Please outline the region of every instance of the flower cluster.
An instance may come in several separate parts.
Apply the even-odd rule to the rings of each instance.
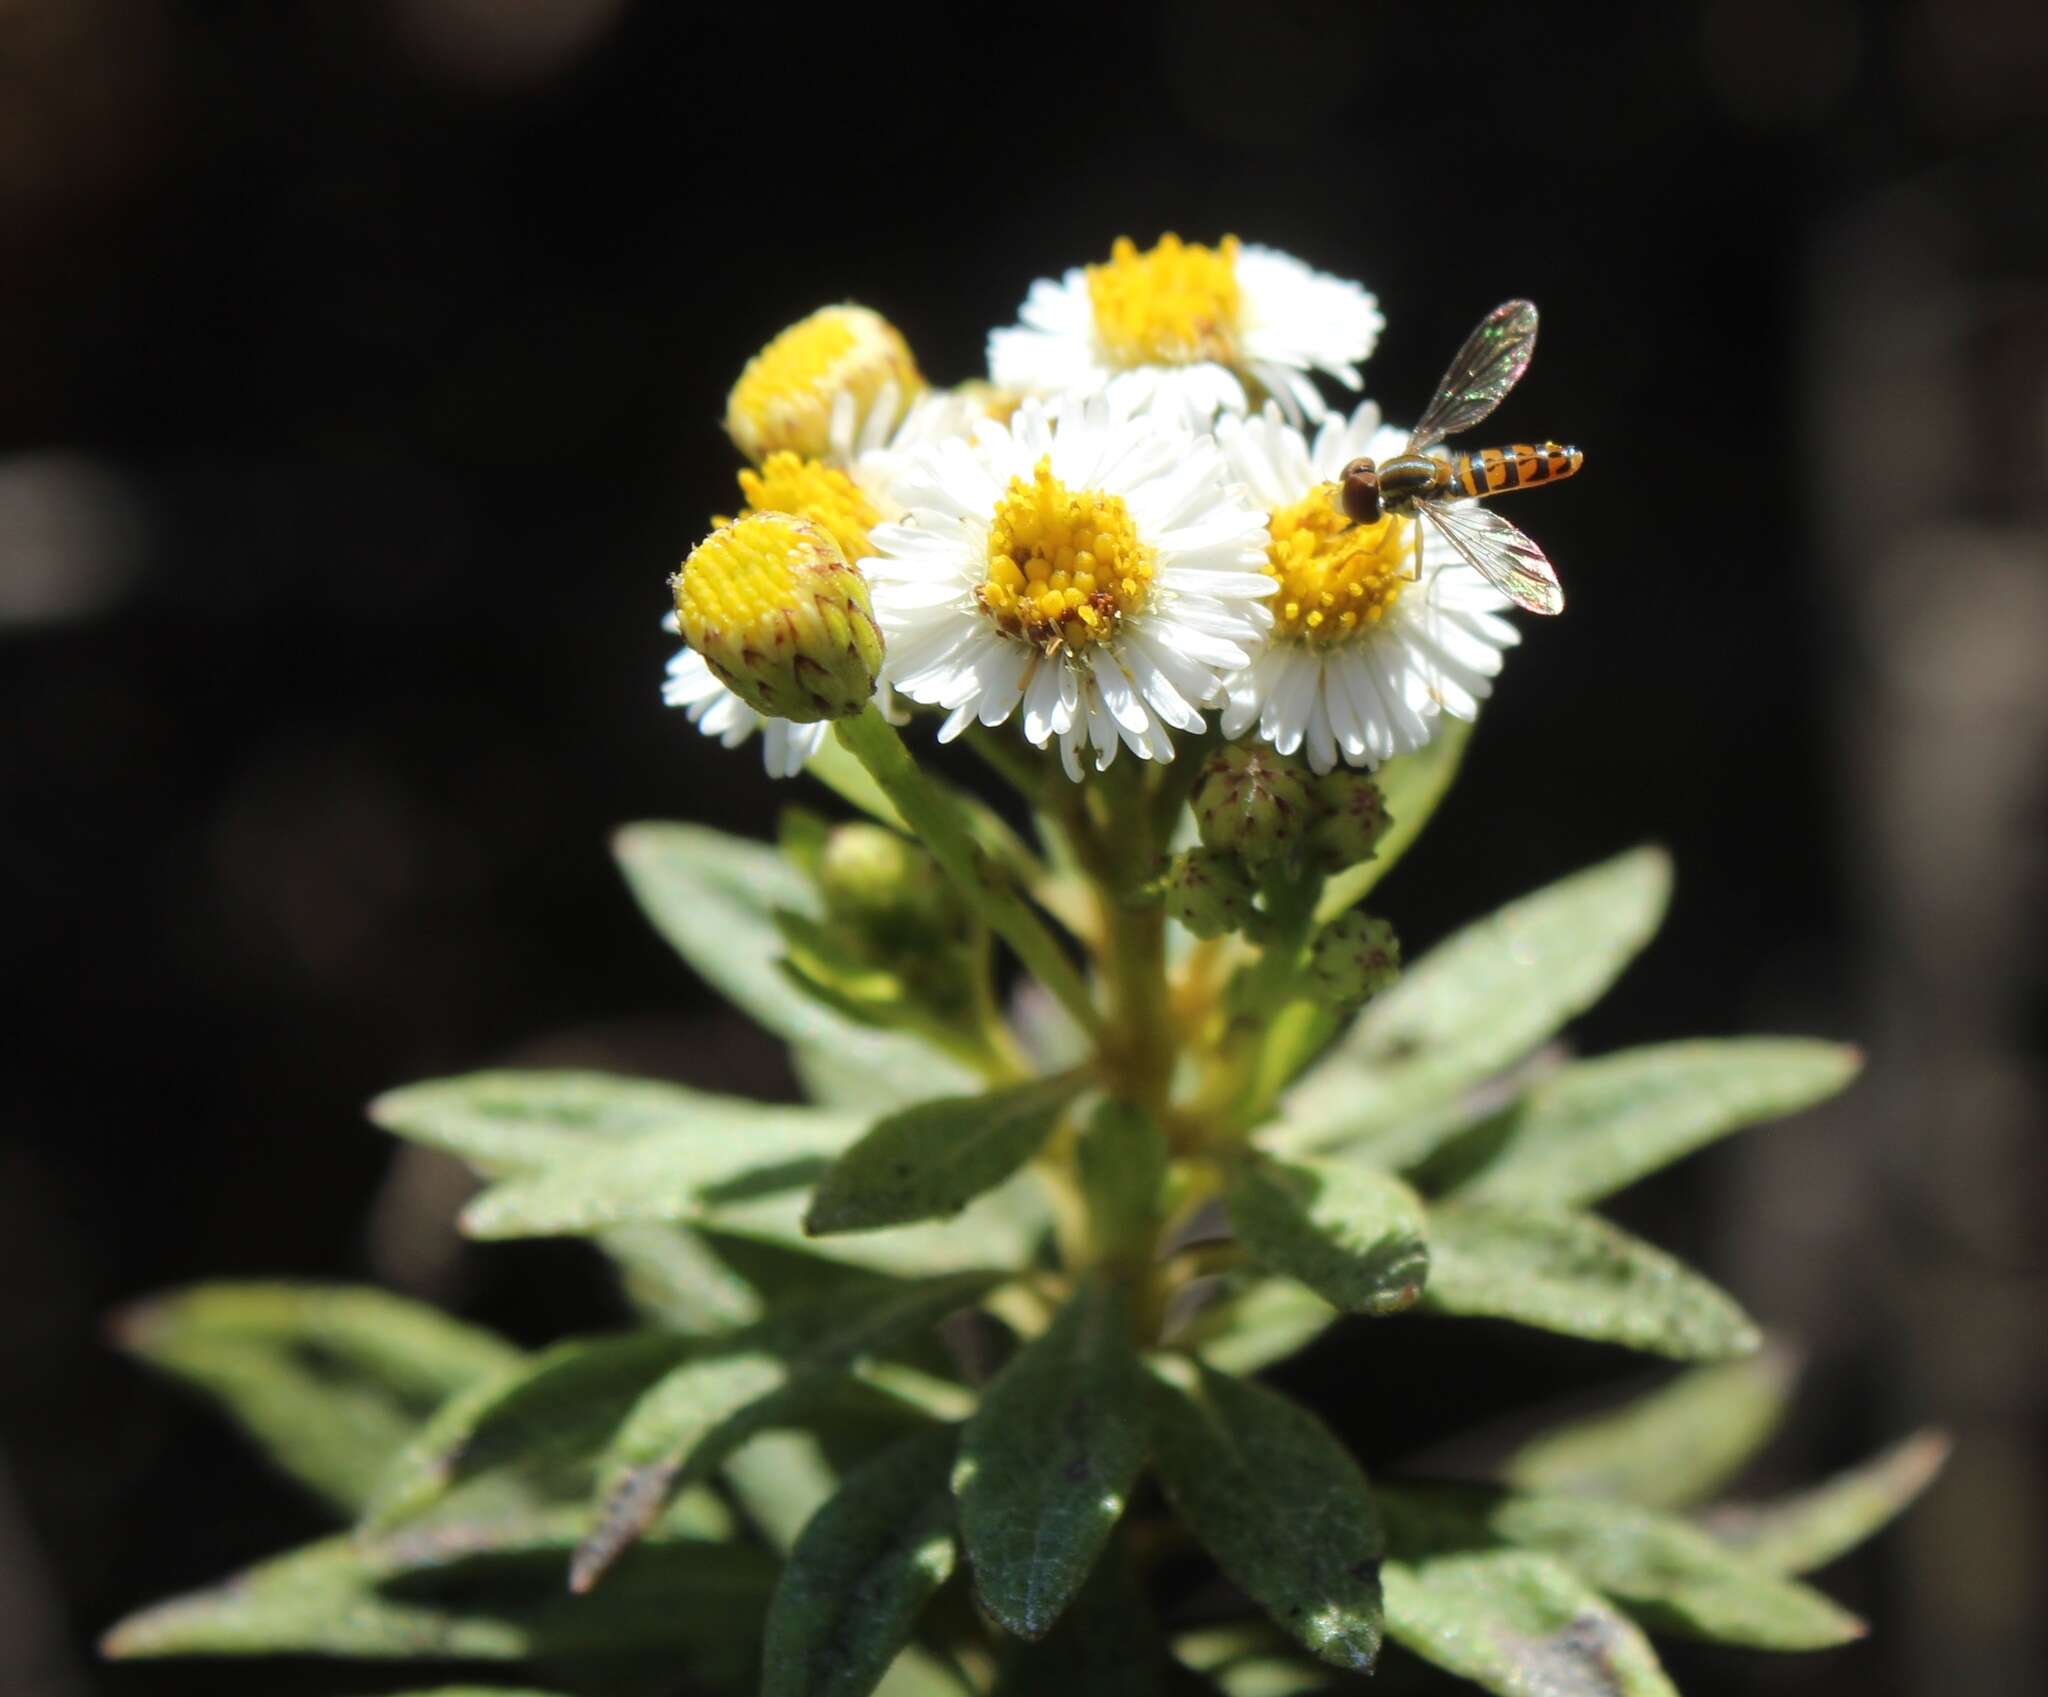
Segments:
[[[1368,768],[1428,744],[1447,716],[1472,719],[1518,634],[1503,616],[1510,602],[1413,515],[1354,523],[1338,497],[1348,462],[1400,454],[1407,440],[1366,400],[1347,414],[1328,410],[1318,376],[1356,390],[1383,323],[1372,293],[1274,250],[1226,238],[1211,249],[1167,235],[1148,251],[1119,238],[1107,261],[1032,284],[1017,324],[990,335],[988,379],[941,390],[928,385],[899,331],[865,307],[828,306],[783,332],[750,361],[728,400],[726,430],[750,464],[738,474],[744,506],[693,552],[673,582],[687,647],[671,661],[663,697],[731,747],[762,729],[769,772],[792,776],[818,749],[830,720],[860,711],[870,693],[941,712],[938,739],[1014,724],[1077,780],[1118,757],[1171,762],[1175,733],[1202,734],[1213,712],[1226,739],[1252,736],[1323,774],[1342,764]],[[780,513],[859,576],[858,646],[828,643],[808,655],[791,619],[747,629],[693,627],[689,608],[730,599],[692,582],[749,560],[747,521]],[[751,537],[773,550],[793,532],[754,525]],[[822,690],[793,687],[791,669],[816,668]]]

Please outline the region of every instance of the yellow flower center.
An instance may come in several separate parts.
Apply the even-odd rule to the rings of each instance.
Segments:
[[[781,332],[749,361],[727,399],[726,430],[743,453],[757,461],[780,449],[819,460],[828,453],[833,402],[841,391],[850,391],[864,412],[886,382],[895,381],[900,404],[906,404],[925,387],[906,342],[886,319],[868,309],[851,304],[825,307]]]
[[[1242,300],[1235,269],[1240,243],[1227,235],[1215,249],[1185,244],[1169,232],[1154,248],[1141,253],[1127,236],[1116,239],[1109,263],[1086,268],[1097,339],[1107,356],[1120,367],[1233,360]]]
[[[1377,625],[1393,607],[1414,571],[1413,521],[1390,515],[1371,525],[1353,525],[1335,505],[1336,485],[1325,484],[1270,516],[1267,571],[1278,584],[1270,603],[1275,619],[1274,638],[1303,640],[1317,644],[1339,644]]]
[[[745,514],[768,512],[793,514],[810,520],[830,533],[848,562],[857,562],[871,553],[869,533],[883,516],[846,472],[785,450],[769,454],[758,471],[744,468],[737,476],[746,501]],[[713,523],[724,524],[730,521],[718,517]]]
[[[1154,552],[1140,541],[1122,498],[1097,491],[1072,492],[1052,475],[1049,459],[1040,459],[1030,480],[1015,476],[998,505],[989,530],[989,570],[977,593],[983,610],[1008,635],[1032,642],[1050,655],[1063,646],[1079,648],[1111,637],[1122,617],[1143,607],[1154,571]]]

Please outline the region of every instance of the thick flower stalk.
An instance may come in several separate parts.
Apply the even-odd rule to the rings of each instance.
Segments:
[[[1534,891],[1420,953],[1403,946],[1398,882],[1520,635],[1509,609],[1559,607],[1550,563],[1488,501],[1579,468],[1575,449],[1454,457],[1441,437],[1477,424],[1529,363],[1536,309],[1510,301],[1481,322],[1412,433],[1386,430],[1372,401],[1331,413],[1319,383],[1359,387],[1382,320],[1368,291],[1253,243],[1166,238],[1031,286],[1019,325],[992,335],[988,379],[929,389],[902,334],[866,308],[824,307],[748,361],[727,407],[740,493],[674,576],[666,700],[728,748],[760,732],[770,772],[809,779],[769,847],[691,824],[630,826],[616,852],[648,918],[701,976],[787,1045],[801,1106],[604,1073],[495,1071],[396,1089],[371,1106],[379,1125],[467,1161],[480,1183],[461,1220],[476,1239],[581,1235],[614,1264],[640,1326],[534,1353],[376,1292],[216,1286],[126,1315],[127,1345],[211,1392],[351,1529],[117,1627],[111,1654],[291,1652],[536,1661],[571,1690],[635,1685],[806,1694],[1322,1689],[1401,1654],[1419,1678],[1516,1697],[1672,1697],[1647,1630],[1783,1651],[1846,1643],[1862,1624],[1797,1577],[1875,1530],[1933,1477],[1942,1440],[1926,1433],[1810,1494],[1710,1508],[1784,1408],[1791,1370],[1729,1293],[1597,1213],[1606,1197],[1718,1137],[1824,1099],[1853,1078],[1855,1051],[1815,1040],[1738,1038],[1571,1057],[1566,1032],[1653,935],[1670,890],[1664,857],[1638,850]],[[1366,1471],[1317,1414],[1256,1375],[1348,1316],[1347,1348],[1367,1360],[1407,1310],[1434,1324],[1473,1316],[1648,1353],[1684,1368],[1629,1406],[1526,1435],[1489,1477],[1457,1484]]]

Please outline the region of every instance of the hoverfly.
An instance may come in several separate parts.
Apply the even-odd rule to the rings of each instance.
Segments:
[[[1340,475],[1337,501],[1343,514],[1357,524],[1371,524],[1388,515],[1424,519],[1494,587],[1528,611],[1553,615],[1563,609],[1563,594],[1551,563],[1533,540],[1487,507],[1460,502],[1569,477],[1582,466],[1581,450],[1550,441],[1434,456],[1427,450],[1486,419],[1520,378],[1532,357],[1539,321],[1534,303],[1512,299],[1491,311],[1471,333],[1452,361],[1402,454],[1377,465],[1369,458],[1352,459]]]

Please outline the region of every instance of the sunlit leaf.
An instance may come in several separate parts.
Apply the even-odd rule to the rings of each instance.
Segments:
[[[120,1315],[116,1332],[126,1349],[210,1395],[278,1466],[349,1516],[358,1511],[413,1429],[449,1396],[518,1362],[519,1351],[490,1333],[372,1288],[277,1283],[204,1285],[139,1303]]]
[[[1309,1160],[1284,1162],[1255,1159],[1244,1164],[1229,1193],[1230,1216],[1236,1234],[1254,1262],[1303,1282],[1334,1306],[1347,1312],[1383,1315],[1411,1306],[1420,1296],[1429,1266],[1424,1210],[1420,1198],[1397,1177],[1359,1163]]]
[[[1501,1479],[1520,1490],[1625,1500],[1650,1508],[1684,1508],[1707,1499],[1748,1462],[1776,1430],[1787,1410],[1797,1368],[1795,1356],[1781,1348],[1769,1348],[1749,1357],[1692,1369],[1621,1407],[1556,1427],[1528,1441],[1500,1468]]]
[[[1326,883],[1315,916],[1325,922],[1363,899],[1399,861],[1420,834],[1448,792],[1460,766],[1474,726],[1471,722],[1443,715],[1437,736],[1422,750],[1384,762],[1373,775],[1383,794],[1390,822],[1373,858],[1333,875]]]
[[[1227,1282],[1233,1287],[1189,1323],[1184,1341],[1211,1366],[1234,1375],[1249,1375],[1292,1355],[1329,1329],[1338,1316],[1324,1299],[1290,1278],[1240,1275]]]
[[[1008,1180],[1039,1151],[1083,1081],[1078,1077],[1039,1081],[973,1096],[943,1098],[900,1111],[879,1121],[835,1162],[821,1178],[803,1223],[813,1236],[865,1231],[954,1215],[975,1198]]]
[[[1909,1506],[1938,1477],[1951,1449],[1946,1433],[1924,1430],[1860,1465],[1808,1490],[1770,1502],[1718,1507],[1702,1517],[1707,1530],[1753,1563],[1782,1573],[1802,1573],[1824,1566],[1869,1538]]]
[[[1422,1158],[1458,1121],[1427,1117],[1459,1092],[1521,1059],[1599,997],[1647,941],[1662,916],[1670,891],[1669,861],[1660,850],[1644,849],[1616,858],[1524,897],[1452,936],[1409,967],[1395,986],[1371,1002],[1348,1034],[1287,1093],[1280,1123],[1266,1135],[1270,1147],[1292,1151],[1354,1143],[1379,1165],[1400,1169]],[[1427,1128],[1427,1138],[1403,1136],[1410,1124]]]
[[[1548,1557],[1515,1549],[1437,1556],[1412,1563],[1389,1561],[1383,1570],[1387,1635],[1417,1656],[1500,1697],[1678,1697],[1641,1630],[1569,1570]]]
[[[1503,1319],[1558,1333],[1621,1345],[1681,1360],[1717,1360],[1753,1352],[1762,1342],[1756,1326],[1726,1294],[1670,1256],[1594,1216],[1563,1211],[1521,1210],[1454,1204],[1430,1210],[1431,1270],[1422,1305],[1442,1313]]]
[[[905,1439],[854,1471],[804,1529],[773,1596],[765,1629],[763,1697],[866,1697],[910,1638],[920,1611],[953,1570],[957,1552],[947,1482],[956,1434],[942,1427]]]
[[[1725,1134],[1811,1106],[1846,1087],[1862,1064],[1859,1052],[1846,1046],[1801,1039],[1752,1038],[1662,1044],[1568,1065],[1530,1089],[1517,1103],[1462,1137],[1454,1151],[1475,1168],[1452,1187],[1461,1199],[1539,1206],[1580,1206],[1595,1202]]]
[[[980,1409],[963,1429],[954,1482],[961,1532],[972,1563],[978,1594],[999,1623],[1018,1635],[1034,1639],[1046,1633],[1088,1577],[1118,1521],[1145,1456],[1145,1377],[1131,1346],[1129,1315],[1121,1295],[1102,1280],[1087,1280],[1047,1331],[1017,1354],[983,1393]]]
[[[1359,1466],[1313,1414],[1265,1388],[1203,1367],[1189,1390],[1152,1379],[1154,1462],[1174,1507],[1227,1575],[1266,1610],[1271,1619],[1324,1661],[1357,1672],[1371,1668],[1381,1641],[1380,1528],[1366,1480]]]

